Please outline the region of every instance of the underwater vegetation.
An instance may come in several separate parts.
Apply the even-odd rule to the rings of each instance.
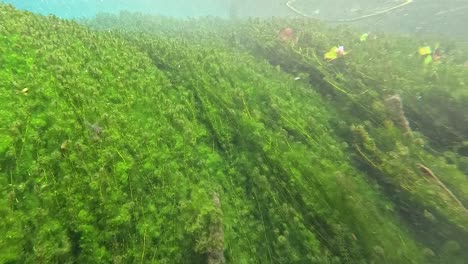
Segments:
[[[207,18],[185,21],[127,13],[118,16],[100,15],[94,20],[75,22],[19,11],[8,5],[0,5],[0,190],[0,201],[0,263],[464,263],[468,257],[468,89],[468,70],[463,64],[468,58],[468,53],[449,41],[440,43],[441,58],[426,64],[417,49],[438,42],[372,32],[363,40],[362,33],[345,27],[331,28],[313,20],[285,19],[230,21]],[[348,52],[328,61],[323,55],[341,46]],[[290,27],[286,39],[278,34]]]

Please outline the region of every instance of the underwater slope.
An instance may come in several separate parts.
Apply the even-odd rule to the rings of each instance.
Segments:
[[[197,47],[216,47],[234,52],[247,52],[261,60],[265,60],[280,70],[291,74],[293,78],[319,93],[313,100],[323,100],[335,111],[331,116],[330,131],[348,144],[347,154],[351,155],[353,164],[363,172],[392,202],[392,211],[406,224],[418,241],[426,246],[425,251],[433,262],[451,262],[462,261],[467,258],[460,246],[468,243],[466,206],[468,195],[466,144],[466,133],[468,114],[467,91],[465,87],[468,69],[462,64],[468,57],[461,46],[446,40],[439,45],[443,48],[442,58],[424,65],[424,57],[417,55],[418,47],[434,43],[438,45],[436,40],[426,40],[390,35],[371,33],[365,40],[360,40],[361,34],[345,27],[331,28],[312,20],[296,19],[251,20],[240,23],[207,18],[187,21],[176,21],[158,17],[123,12],[119,16],[101,15],[93,21],[87,21],[88,25],[101,30],[111,29],[121,32],[149,53],[157,65],[160,57],[154,50],[160,50],[159,45],[146,45],[147,39],[173,38],[192,43]],[[343,43],[351,52],[342,58],[328,62],[321,56],[337,43]],[[289,40],[278,34],[286,26],[291,26],[293,34]]]
[[[462,64],[468,61],[467,47],[458,41],[448,39],[444,40],[431,38],[424,39],[398,35],[372,32],[365,37],[366,41],[359,40],[362,33],[346,26],[330,27],[311,19],[281,19],[263,20],[253,19],[236,23],[214,18],[179,20],[122,11],[119,15],[99,14],[95,19],[82,21],[97,30],[109,30],[128,32],[143,33],[155,36],[180,38],[200,44],[221,46],[227,49],[241,49],[259,58],[267,60],[275,66],[281,66],[281,70],[311,82],[332,82],[346,87],[352,95],[367,91],[372,95],[367,98],[376,98],[399,93],[405,103],[405,111],[411,120],[411,126],[425,135],[437,149],[447,150],[468,140],[468,111],[466,100],[467,67]],[[426,65],[422,64],[423,58],[417,54],[418,48],[425,46],[435,49],[438,45],[442,53],[442,60]],[[323,58],[323,54],[337,44],[343,44],[349,54],[345,59],[327,63]],[[290,28],[293,32],[289,41],[280,41],[278,32],[285,28]],[[323,90],[327,87],[317,87]],[[354,100],[363,100],[358,97]]]
[[[446,259],[460,260],[466,218],[449,199],[441,204],[449,208],[444,212],[439,204],[415,202],[439,214],[443,227],[459,231],[460,237],[447,237],[443,249],[424,244],[395,211],[399,205],[377,186],[349,155],[350,147],[335,125],[341,118],[339,108],[324,103],[318,86],[294,81],[294,77],[241,50],[228,50],[217,44],[207,47],[186,39],[142,35],[138,37],[89,30],[74,23],[18,11],[0,4],[0,97],[2,108],[0,112],[0,187],[3,197],[0,207],[4,220],[0,225],[0,261],[8,263],[100,263],[104,262],[205,263],[424,263]],[[395,138],[400,131],[393,129]]]

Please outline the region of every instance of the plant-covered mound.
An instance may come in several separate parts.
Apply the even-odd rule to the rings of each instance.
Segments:
[[[354,78],[359,74],[384,74],[371,67],[364,69],[358,58],[327,64],[319,53],[330,48],[334,38],[356,35],[345,31],[330,32],[323,26],[304,21],[276,21],[224,22],[214,26],[213,19],[185,22],[147,17],[138,30],[126,28],[126,22],[113,17],[106,18],[113,30],[102,24],[98,32],[73,22],[18,11],[8,5],[0,5],[0,182],[2,222],[0,226],[0,263],[391,263],[462,263],[466,256],[468,217],[465,207],[468,197],[466,177],[457,165],[427,146],[437,146],[437,139],[424,132],[408,131],[400,126],[399,120],[385,94],[375,87],[388,85],[377,77],[370,80]],[[277,39],[276,30],[280,23],[295,23],[304,27],[304,33],[317,34],[315,43],[302,36],[294,44]],[[461,160],[461,153],[447,149],[453,160]],[[370,42],[364,51],[378,50]],[[158,31],[152,20],[164,26]],[[398,66],[387,68],[398,73]],[[414,77],[409,73],[403,80]]]

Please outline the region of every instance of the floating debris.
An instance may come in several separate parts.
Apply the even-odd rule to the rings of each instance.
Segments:
[[[330,62],[349,53],[350,52],[345,52],[344,46],[340,46],[336,47],[332,47],[328,52],[324,54],[324,59],[325,59],[329,62]]]
[[[442,57],[442,51],[439,46],[439,44],[436,44],[434,49],[433,49],[429,46],[427,46],[419,47],[418,52],[420,56],[424,57],[424,64],[429,64],[434,61],[439,61]]]
[[[104,131],[104,129],[96,123],[90,124],[92,123],[86,122],[86,124],[90,130],[92,138],[95,140],[99,140],[101,135]]]
[[[19,90],[16,91],[17,94],[21,93],[25,95],[28,95],[29,91],[29,89],[27,88],[23,88],[25,89]]]
[[[290,42],[294,44],[295,43],[299,40],[298,39],[295,32],[292,28],[288,27],[281,29],[279,33],[278,34],[279,39],[285,42]]]
[[[61,144],[60,149],[64,151],[67,150],[68,150],[68,145],[69,147],[70,140],[66,140]]]

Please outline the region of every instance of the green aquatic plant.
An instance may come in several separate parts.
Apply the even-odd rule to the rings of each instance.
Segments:
[[[0,101],[4,107],[0,111],[0,191],[6,198],[0,204],[5,220],[0,226],[0,261],[12,263],[125,262],[190,263],[440,263],[446,260],[461,261],[466,255],[461,249],[467,237],[467,217],[461,206],[468,202],[466,179],[461,171],[433,149],[442,143],[428,132],[432,128],[420,116],[433,104],[434,109],[426,112],[432,120],[440,116],[435,100],[448,94],[455,101],[453,112],[464,109],[464,94],[458,85],[446,91],[419,83],[428,76],[423,68],[407,74],[402,65],[421,65],[417,58],[401,55],[415,43],[400,44],[396,37],[380,36],[361,43],[357,33],[348,28],[340,28],[330,34],[325,26],[315,21],[296,19],[287,23],[300,25],[297,44],[289,45],[277,39],[277,32],[287,22],[280,19],[230,22],[211,18],[184,21],[124,13],[117,16],[101,15],[82,26],[75,22],[18,11],[8,5],[0,5],[0,34],[9,40],[0,41],[1,58],[25,70],[14,72],[10,67],[0,68]],[[334,43],[343,43],[344,38],[350,40],[353,53],[329,65],[319,57]],[[461,122],[461,115],[437,124],[438,133],[446,135],[456,146],[464,127],[446,126]],[[409,137],[384,99],[399,93],[403,102],[396,109],[408,119],[413,134]],[[443,86],[464,81],[464,75],[451,73],[451,65],[440,64],[436,70],[440,76],[435,82]],[[417,164],[427,167],[461,203],[456,202],[439,184],[429,180]],[[425,91],[422,103],[408,95]],[[380,62],[370,66],[368,60]],[[27,88],[29,93],[16,92]]]

